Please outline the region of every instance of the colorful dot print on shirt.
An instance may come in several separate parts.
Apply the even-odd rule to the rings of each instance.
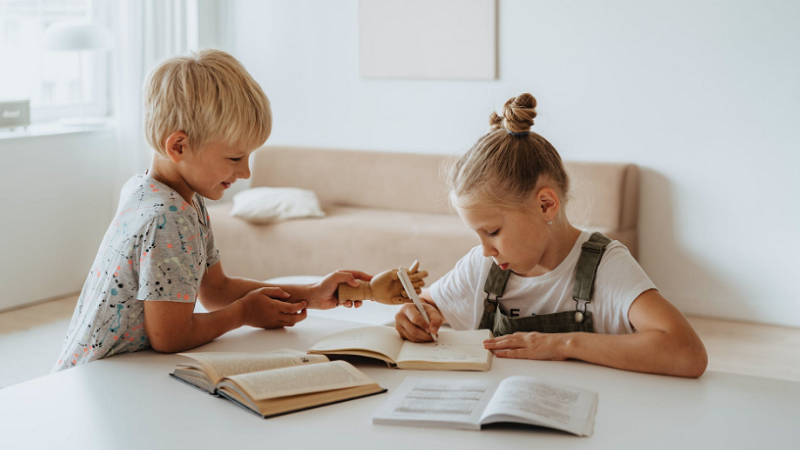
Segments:
[[[150,348],[144,329],[144,301],[170,301],[192,303],[196,300],[200,284],[207,268],[219,261],[219,253],[215,246],[209,218],[202,197],[195,195],[193,205],[186,202],[176,191],[146,175],[137,175],[128,181],[122,190],[119,208],[106,233],[83,288],[70,324],[63,347],[54,371],[60,370],[120,353]]]

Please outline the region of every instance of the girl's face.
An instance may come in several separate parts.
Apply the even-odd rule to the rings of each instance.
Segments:
[[[502,270],[510,270],[521,276],[533,276],[538,274],[536,269],[549,246],[551,236],[547,226],[547,216],[538,205],[534,198],[517,210],[505,209],[490,205],[480,204],[467,208],[455,207],[463,222],[479,236],[484,257],[491,257]]]

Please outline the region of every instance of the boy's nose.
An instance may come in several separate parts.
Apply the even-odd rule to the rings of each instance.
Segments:
[[[249,164],[245,164],[243,168],[241,169],[237,175],[237,178],[242,179],[249,179],[251,175],[250,169],[249,168]]]

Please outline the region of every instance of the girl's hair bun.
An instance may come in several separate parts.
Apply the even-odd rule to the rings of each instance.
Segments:
[[[528,132],[534,123],[534,119],[537,115],[535,108],[537,105],[536,99],[529,93],[525,93],[507,100],[503,108],[503,115],[502,117],[494,112],[490,115],[490,124],[492,130],[504,129],[508,132],[513,133],[521,133]]]

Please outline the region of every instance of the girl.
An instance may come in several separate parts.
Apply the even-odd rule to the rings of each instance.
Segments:
[[[456,329],[489,328],[496,337],[483,343],[499,357],[544,360],[576,359],[625,370],[698,378],[707,368],[707,355],[703,343],[680,311],[662,296],[623,244],[596,233],[579,230],[569,223],[564,208],[570,184],[558,152],[544,137],[529,131],[536,116],[536,99],[527,93],[506,101],[502,118],[493,112],[490,118],[491,130],[450,168],[447,175],[451,201],[464,223],[477,233],[481,243],[464,256],[449,273],[421,294],[430,321],[428,325],[413,305],[404,305],[396,317],[396,328],[403,338],[416,342],[430,341],[445,319]]]

